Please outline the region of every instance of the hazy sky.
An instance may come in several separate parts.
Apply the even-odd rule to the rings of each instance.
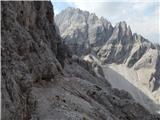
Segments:
[[[160,0],[52,0],[52,2],[54,6],[54,10],[55,14],[57,14],[67,7],[72,7],[79,8],[83,10],[86,10],[92,13],[94,13],[99,17],[103,16],[104,17],[109,21],[111,22],[113,26],[117,23],[121,21],[126,21],[129,26],[130,24],[133,33],[135,32],[139,34],[140,34],[149,40],[156,43],[160,43]]]

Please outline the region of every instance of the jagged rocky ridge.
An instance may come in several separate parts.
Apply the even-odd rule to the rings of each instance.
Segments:
[[[88,54],[91,54],[97,57],[102,64],[125,64],[126,67],[134,69],[138,73],[140,77],[140,82],[153,92],[158,91],[160,84],[160,68],[159,64],[160,58],[160,52],[159,45],[153,44],[146,39],[140,35],[136,33],[132,34],[131,28],[124,21],[118,23],[113,27],[110,22],[103,18],[98,18],[95,14],[84,11],[74,8],[67,8],[59,13],[55,18],[56,23],[59,28],[59,30],[64,42],[68,45],[73,53],[79,56],[84,56]],[[160,97],[158,100],[160,104]],[[144,73],[146,74],[142,74],[142,70]]]
[[[109,120],[121,120],[119,119],[128,120],[156,120],[160,119],[160,116],[151,114],[143,107],[134,101],[130,94],[122,90],[113,89],[104,77],[102,72],[98,66],[86,62],[78,57],[71,55],[66,45],[61,42],[61,38],[56,30],[56,28],[53,17],[54,17],[53,8],[51,2],[33,2],[21,1],[13,2],[1,1],[2,9],[1,33],[2,37],[1,47],[2,53],[2,75],[1,79],[2,101],[2,120],[69,120]]]

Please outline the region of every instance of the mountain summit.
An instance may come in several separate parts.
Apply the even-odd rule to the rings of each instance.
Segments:
[[[90,14],[89,12],[80,10],[81,9],[69,8],[68,8],[55,17],[55,19],[56,23],[59,28],[60,33],[66,44],[69,44],[69,46],[74,54],[79,55],[77,56],[85,55],[91,52],[92,51],[97,51],[100,47],[106,43],[106,42],[110,37],[113,31],[113,28],[110,22],[109,23],[106,19],[102,18],[99,19],[95,14]]]

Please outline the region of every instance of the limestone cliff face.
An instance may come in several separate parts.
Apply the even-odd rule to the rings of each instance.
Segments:
[[[134,101],[130,94],[122,90],[113,89],[103,76],[101,70],[101,74],[100,78],[98,72],[101,69],[96,66],[96,73],[92,69],[91,64],[79,59],[81,58],[74,59],[69,52],[68,47],[62,43],[53,19],[54,15],[51,2],[34,2],[18,1],[16,2],[1,2],[2,6],[2,19],[1,23],[2,37],[2,84],[2,120],[61,120],[82,120],[86,119],[93,120],[121,120],[119,119],[128,120],[152,120],[160,119],[159,115],[153,115],[150,113],[143,107]]]

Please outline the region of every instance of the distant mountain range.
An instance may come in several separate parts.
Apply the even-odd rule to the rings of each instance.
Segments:
[[[138,76],[138,83],[142,84],[139,89],[141,89],[144,93],[143,86],[151,91],[152,97],[159,105],[160,103],[160,89],[159,91],[160,83],[160,47],[158,44],[154,44],[149,41],[142,36],[136,33],[132,33],[131,29],[125,21],[117,23],[114,27],[111,23],[103,17],[99,18],[93,13],[86,12],[79,9],[69,7],[64,10],[55,16],[55,22],[58,28],[64,43],[68,45],[72,53],[80,57],[84,57],[88,55],[96,57],[99,61],[101,63],[102,67],[108,64],[124,65],[126,68],[133,69]],[[129,75],[132,76],[132,74]]]

